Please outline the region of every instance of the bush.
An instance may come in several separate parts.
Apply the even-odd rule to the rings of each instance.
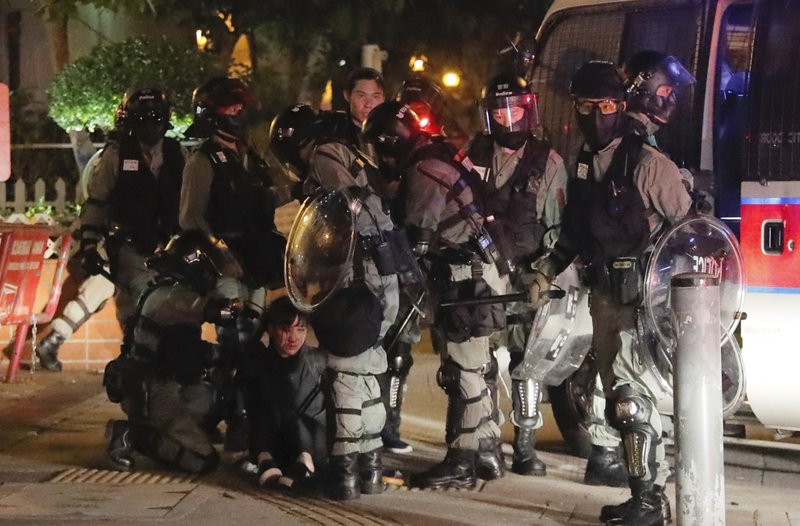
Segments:
[[[163,41],[154,42],[141,37],[137,37],[96,47],[87,55],[66,66],[52,81],[49,87],[50,104],[49,114],[57,124],[66,130],[108,130],[113,128],[114,113],[125,90],[146,87],[158,87],[165,91],[174,105],[173,123],[175,127],[174,133],[181,134],[191,122],[191,100],[193,89],[214,75],[224,73],[213,56],[199,52],[193,47],[181,48]]]

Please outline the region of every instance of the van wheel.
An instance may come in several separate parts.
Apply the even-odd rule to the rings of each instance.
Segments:
[[[588,423],[590,419],[592,399],[595,386],[596,371],[590,354],[584,361],[579,369],[557,386],[550,386],[548,390],[552,411],[559,429],[571,453],[582,458],[588,458],[591,450],[591,443],[588,431]]]

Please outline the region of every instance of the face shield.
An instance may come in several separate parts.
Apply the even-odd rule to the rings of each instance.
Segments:
[[[520,95],[481,99],[480,106],[483,122],[483,130],[486,134],[495,136],[515,132],[527,132],[536,130],[540,125],[536,95],[531,93]]]

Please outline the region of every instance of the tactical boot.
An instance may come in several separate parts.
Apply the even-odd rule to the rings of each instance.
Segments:
[[[359,470],[359,453],[355,452],[344,455],[336,455],[330,457],[332,485],[329,489],[330,497],[334,500],[352,500],[360,497],[361,487],[358,470]]]
[[[489,438],[484,438],[479,440],[479,448],[476,454],[475,471],[476,477],[486,480],[493,480],[501,478],[504,474],[504,461],[501,448],[501,443],[499,439]]]
[[[361,454],[359,457],[360,468],[361,492],[365,494],[377,494],[382,493],[386,490],[386,486],[382,480],[382,475],[383,467],[379,449],[370,452]]]
[[[602,507],[599,519],[601,522],[615,524],[615,521],[621,521],[634,503],[634,497],[619,505],[607,505]],[[665,493],[665,489],[663,486],[653,485],[653,493],[658,494],[661,500],[661,513],[665,523],[671,522],[671,512],[669,500]]]
[[[134,461],[132,457],[133,447],[130,438],[130,430],[128,422],[124,420],[109,420],[106,425],[105,436],[108,441],[107,455],[114,469],[129,472],[134,470]]]
[[[535,433],[534,429],[515,426],[514,452],[512,462],[512,472],[526,476],[542,476],[546,475],[546,466],[542,461],[538,459],[535,449]]]
[[[413,486],[424,488],[453,487],[458,488],[472,488],[476,485],[475,468],[475,461],[476,451],[472,450],[449,448],[444,460],[425,472],[411,476],[411,482]]]
[[[593,446],[588,460],[584,477],[584,484],[591,485],[600,485],[614,487],[624,487],[628,485],[628,471],[624,461],[619,454],[619,449],[615,447]]]
[[[51,331],[36,347],[36,353],[40,363],[44,369],[54,372],[62,372],[62,364],[57,357],[59,348],[65,342],[65,337],[55,331]]]
[[[664,526],[671,521],[671,513],[669,509],[669,501],[663,491],[657,492],[655,485],[650,491],[635,492],[632,498],[615,508],[624,513],[620,516],[615,516],[605,520],[605,524],[616,526]],[[609,515],[612,507],[606,506],[601,511],[601,522],[604,512]]]

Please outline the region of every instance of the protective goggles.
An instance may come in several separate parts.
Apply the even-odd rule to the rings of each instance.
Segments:
[[[574,102],[574,107],[576,112],[581,115],[589,115],[593,113],[596,107],[602,115],[610,115],[616,113],[621,110],[622,101],[608,99],[598,100],[576,99]]]

